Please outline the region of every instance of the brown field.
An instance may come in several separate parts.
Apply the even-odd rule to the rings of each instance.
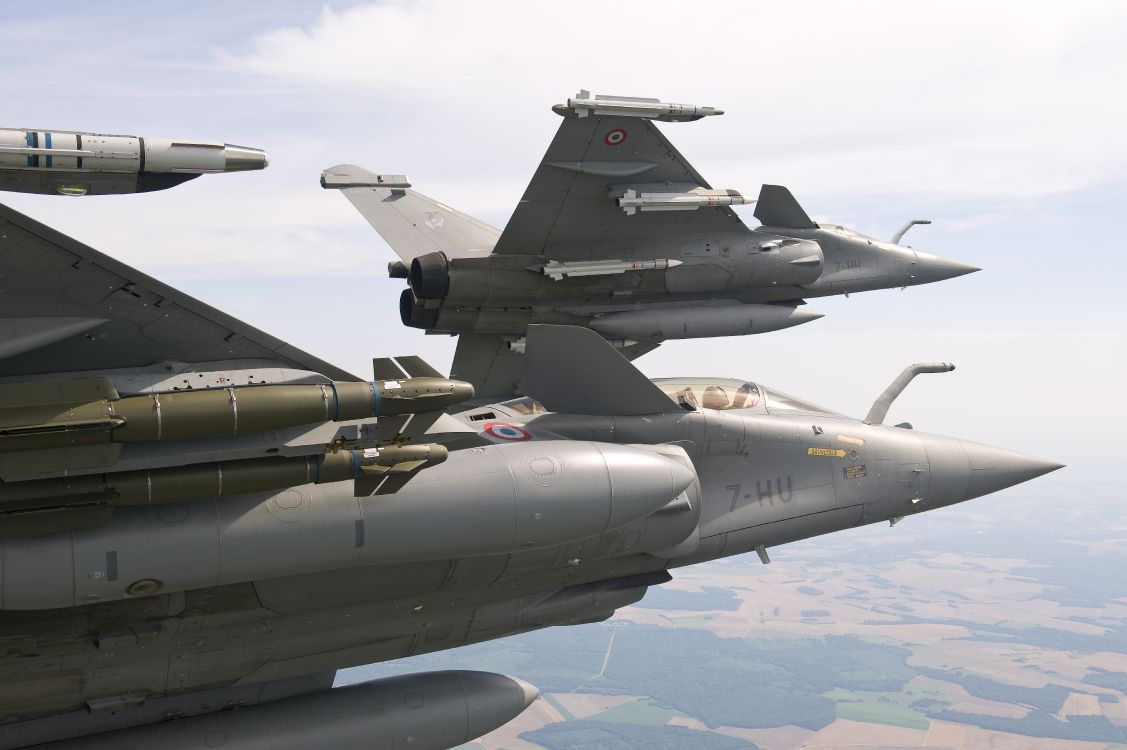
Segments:
[[[613,696],[593,694],[573,693],[556,693],[551,696],[556,701],[575,718],[586,718],[608,710],[617,706],[638,699],[638,696],[623,696],[619,695]]]
[[[807,741],[803,748],[848,748],[870,747],[874,748],[897,747],[923,747],[927,734],[927,730],[898,727],[839,719],[820,731]]]
[[[908,648],[910,666],[964,671],[1012,685],[1033,688],[1061,684],[1072,691],[1057,717],[1102,715],[1127,731],[1127,694],[1082,682],[1095,668],[1127,673],[1127,653],[1110,652],[1084,653],[1024,643],[1020,634],[1001,633],[1039,626],[1082,636],[1099,636],[1127,625],[1127,598],[1113,600],[1098,608],[1070,606],[1051,600],[1051,588],[1037,579],[1035,566],[1028,560],[979,554],[932,553],[901,560],[882,554],[878,563],[853,564],[884,544],[902,544],[903,537],[874,535],[842,547],[818,546],[780,548],[766,567],[753,558],[677,570],[668,588],[695,593],[712,586],[731,591],[740,600],[737,611],[622,609],[617,618],[663,627],[706,630],[722,637],[753,638],[812,637],[846,634]],[[793,726],[764,729],[725,727],[712,730],[693,717],[675,717],[669,723],[745,739],[767,750],[895,750],[918,748],[961,750],[1109,750],[1127,745],[1037,738],[934,720],[926,730],[839,719],[817,733]],[[938,689],[954,711],[1020,720],[1031,711],[1027,706],[978,698],[956,683],[919,676],[908,686],[915,694]],[[541,700],[517,723],[482,740],[487,750],[531,750],[534,746],[515,739],[518,733],[562,718]],[[574,716],[586,719],[637,697],[570,694],[552,696]],[[1107,528],[1108,539],[1075,541],[1077,555],[1126,555],[1127,537],[1123,528]],[[986,510],[964,514],[960,523],[988,527],[998,521]],[[811,610],[829,610],[828,616],[803,616]],[[1101,703],[1096,693],[1115,698]],[[899,525],[892,534],[906,532]]]
[[[1092,695],[1072,693],[1065,701],[1058,715],[1063,721],[1067,716],[1078,715],[1089,715],[1096,716],[1104,714],[1099,701],[1098,696]]]
[[[746,740],[758,745],[763,750],[797,750],[809,746],[805,744],[816,734],[810,730],[795,726],[785,726],[776,728],[762,729],[754,729],[738,727],[720,727],[712,731]],[[669,723],[703,731],[709,729],[704,723],[697,720],[684,717],[674,717]]]
[[[924,747],[933,748],[941,747],[964,750],[1104,750],[1108,747],[1105,743],[1036,738],[1020,735],[991,731],[969,726],[939,721],[932,721]]]

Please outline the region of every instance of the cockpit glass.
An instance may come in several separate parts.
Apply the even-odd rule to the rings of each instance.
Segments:
[[[742,409],[752,409],[760,406],[762,399],[761,391],[756,384],[735,379],[712,378],[685,379],[679,378],[663,378],[652,381],[683,409],[691,411],[701,408],[719,410]]]
[[[804,412],[817,413],[831,415],[836,415],[834,411],[804,401],[784,393],[768,389],[764,389],[766,400],[766,408],[769,413]]]
[[[758,413],[782,413],[799,412],[838,415],[833,411],[774,390],[763,387],[752,382],[725,378],[659,378],[652,381],[684,410],[691,411],[701,409],[726,410],[753,410]]]
[[[877,238],[865,234],[851,228],[840,225],[835,225],[821,224],[820,227],[834,230],[840,233],[851,237],[873,241],[877,241]]]

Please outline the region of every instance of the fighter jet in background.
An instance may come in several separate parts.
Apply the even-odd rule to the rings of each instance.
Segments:
[[[351,164],[332,167],[321,175],[324,188],[340,189],[403,260],[389,264],[389,274],[409,281],[400,301],[401,319],[407,325],[432,331],[461,334],[452,375],[477,383],[479,397],[511,397],[523,366],[520,355],[527,326],[534,323],[578,325],[595,329],[632,360],[668,339],[756,334],[790,327],[822,317],[803,305],[807,298],[915,285],[948,279],[978,270],[973,266],[899,245],[910,221],[886,243],[840,226],[814,223],[785,186],[763,185],[755,202],[733,189],[713,189],[654,125],[654,120],[681,122],[722,114],[716,109],[626,97],[593,97],[585,91],[552,109],[564,119],[514,213],[503,232],[414,191],[404,175],[378,175]],[[730,206],[756,202],[755,216],[763,225],[750,230]]]
[[[145,138],[135,136],[29,129],[0,129],[0,190],[30,193],[71,196],[125,194],[168,189],[204,174],[265,169],[268,163],[266,152],[258,149],[215,142]]]
[[[912,367],[879,399],[865,420],[851,419],[753,382],[697,378],[649,381],[601,335],[584,327],[529,326],[519,398],[449,414],[473,396],[470,386],[443,377],[415,356],[376,360],[371,382],[344,372],[0,205],[0,750],[44,743],[56,750],[186,750],[197,747],[360,750],[448,748],[479,736],[519,714],[536,696],[536,688],[504,675],[472,672],[425,672],[331,690],[335,670],[474,643],[544,627],[602,621],[670,578],[670,569],[754,550],[765,563],[772,546],[864,524],[890,520],[988,494],[1054,470],[1059,465],[989,446],[882,424],[888,405],[916,371],[947,370],[949,366]]]

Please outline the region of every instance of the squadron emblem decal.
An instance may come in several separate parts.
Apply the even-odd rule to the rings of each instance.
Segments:
[[[609,131],[604,138],[605,143],[610,146],[615,146],[619,145],[625,141],[627,137],[625,129],[617,128]]]
[[[528,432],[517,426],[509,423],[501,422],[489,422],[484,425],[483,433],[493,438],[506,441],[511,441],[515,442],[532,440],[532,436]]]

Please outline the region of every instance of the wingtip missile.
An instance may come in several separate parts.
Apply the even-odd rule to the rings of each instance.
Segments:
[[[723,110],[712,107],[663,102],[656,98],[631,97],[615,95],[592,95],[590,91],[581,90],[573,97],[569,98],[565,109],[572,111],[581,118],[591,115],[613,115],[654,119],[667,122],[685,122],[698,120],[704,117],[724,114]]]
[[[219,142],[148,138],[126,135],[111,135],[72,131],[55,131],[24,129],[0,129],[0,190],[30,193],[74,196],[136,193],[167,189],[205,174],[262,170],[268,166],[269,160],[265,150]]]

